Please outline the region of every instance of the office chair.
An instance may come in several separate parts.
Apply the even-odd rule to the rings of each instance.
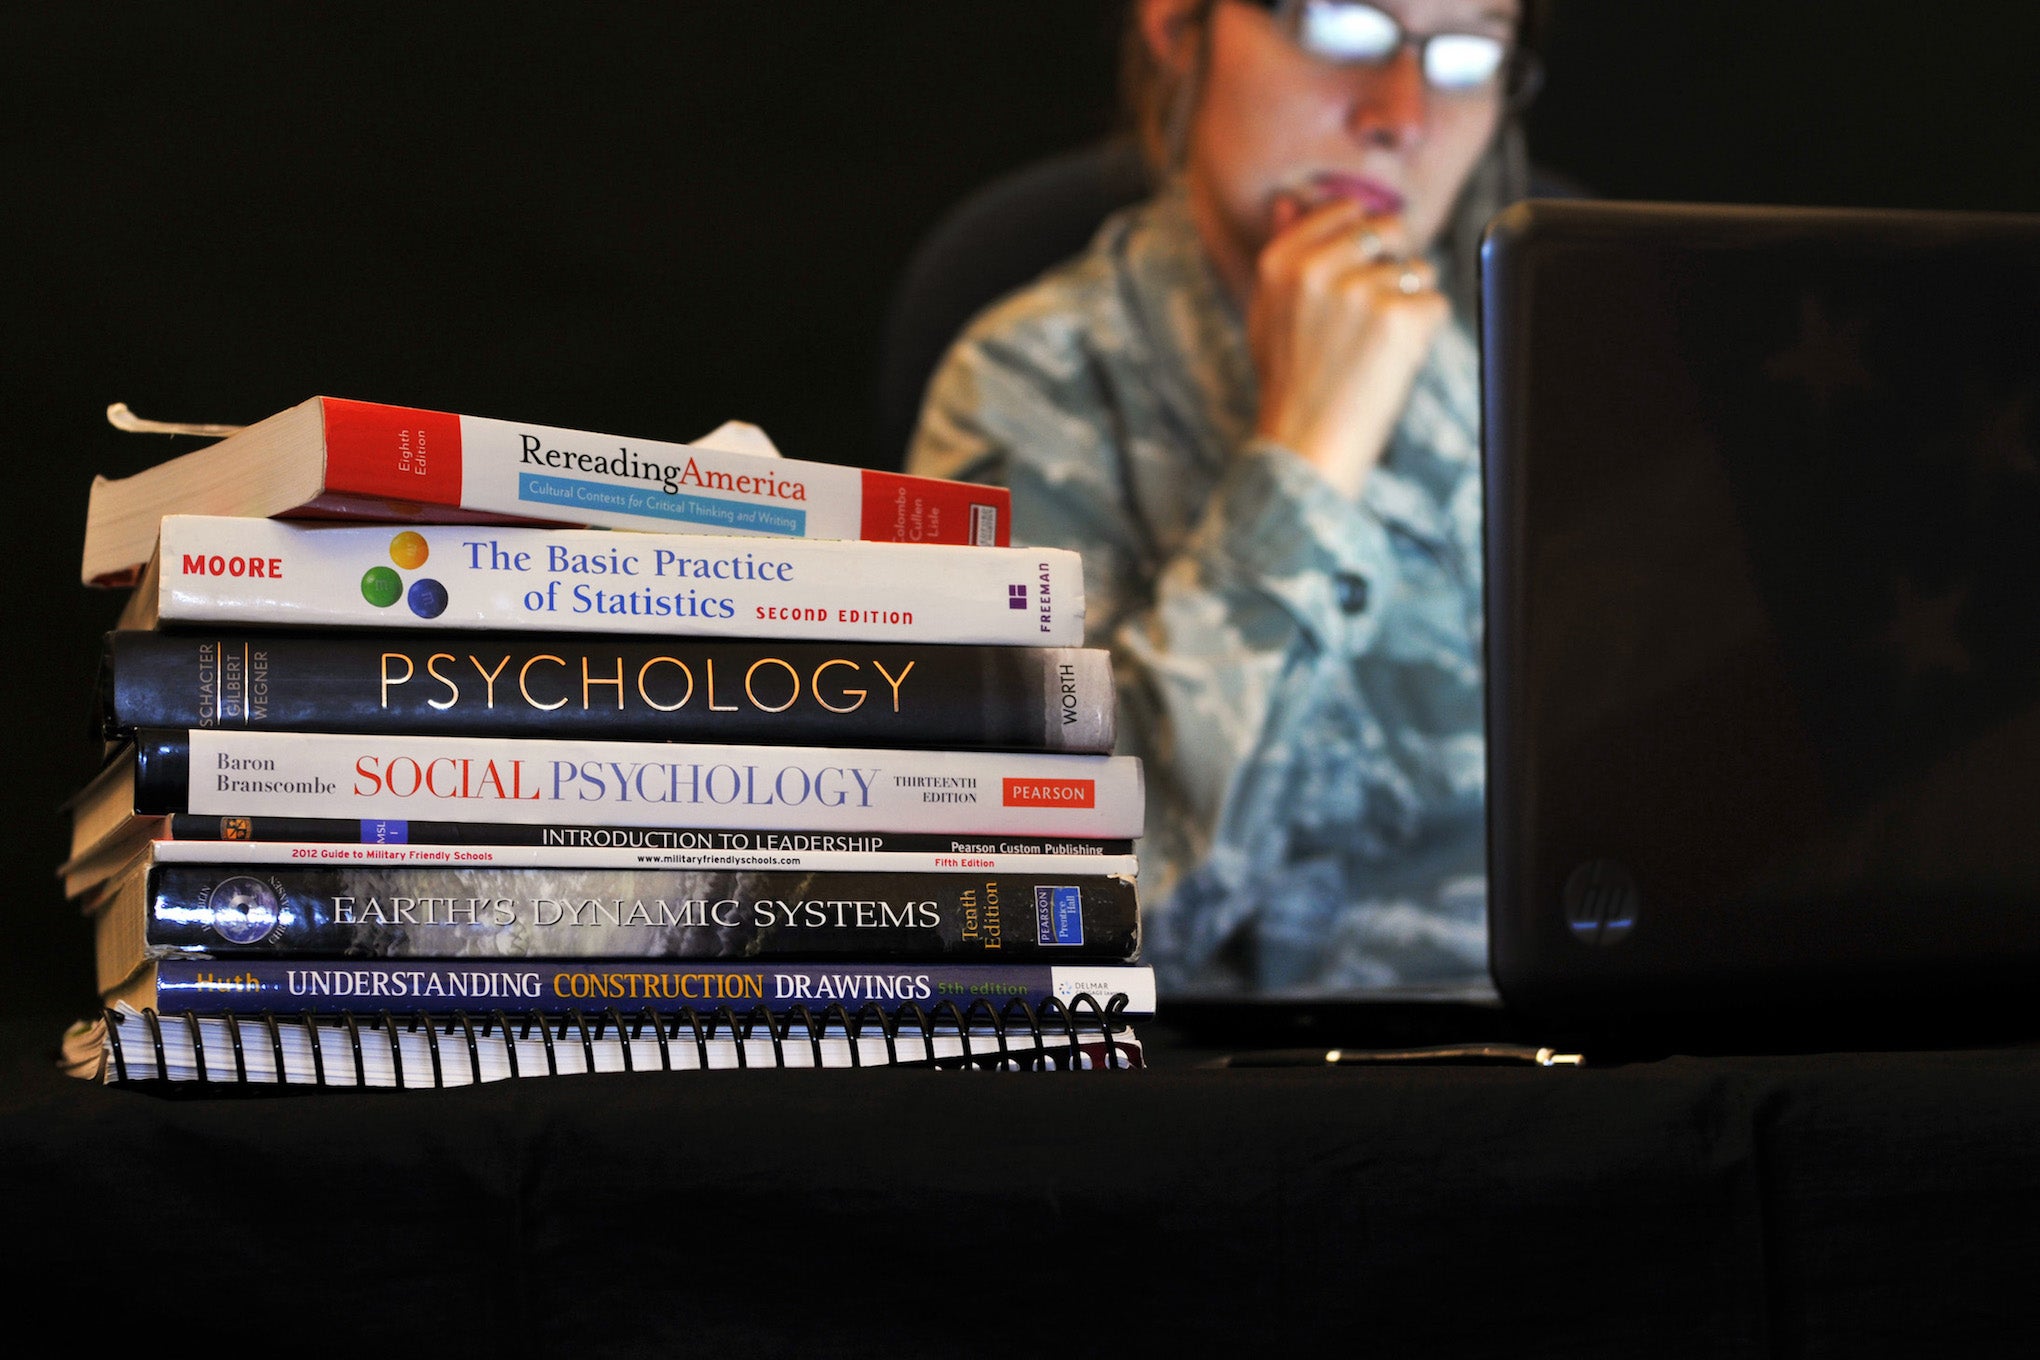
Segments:
[[[882,336],[878,380],[878,452],[894,468],[903,460],[914,431],[927,382],[953,339],[980,309],[1082,249],[1105,217],[1147,195],[1151,178],[1133,141],[1112,137],[1017,168],[974,191],[950,209],[918,244],[893,295]]]

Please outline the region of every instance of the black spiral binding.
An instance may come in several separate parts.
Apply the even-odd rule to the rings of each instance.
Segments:
[[[628,1016],[613,1006],[591,1016],[577,1009],[561,1013],[418,1013],[399,1018],[386,1009],[366,1018],[354,1013],[221,1015],[233,1059],[233,1087],[252,1089],[407,1089],[402,1034],[423,1034],[430,1063],[430,1087],[445,1088],[448,1053],[464,1055],[471,1083],[483,1084],[483,1044],[499,1042],[513,1080],[522,1076],[517,1042],[541,1037],[547,1075],[562,1076],[558,1044],[577,1043],[584,1062],[582,1074],[595,1073],[597,1045],[614,1034],[626,1072],[675,1071],[674,1046],[690,1040],[699,1069],[709,1069],[711,1044],[730,1039],[737,1069],[752,1067],[751,1040],[769,1039],[774,1067],[786,1067],[788,1044],[806,1042],[815,1069],[823,1067],[823,1044],[830,1035],[849,1041],[849,1067],[864,1068],[862,1040],[881,1036],[888,1065],[956,1069],[1082,1070],[1086,1046],[1103,1045],[1103,1069],[1135,1067],[1123,994],[1100,1000],[1082,992],[1066,1003],[1051,999],[1036,1007],[1018,998],[999,1008],[982,998],[963,1006],[944,998],[929,1009],[910,1001],[890,1011],[871,1001],[854,1012],[838,1001],[817,1013],[803,1004],[777,1015],[761,1004],[741,1013],[726,1003],[706,1012],[689,1007],[664,1012],[648,1006]],[[184,1023],[197,1071],[186,1086],[215,1089],[226,1083],[211,1074],[199,1014],[189,1010],[160,1015],[153,1009],[124,1013],[107,1008],[102,1014],[112,1084],[161,1086],[168,1067],[163,1027],[165,1020]],[[289,1079],[283,1033],[283,1024],[300,1025],[308,1036],[313,1072],[310,1082]],[[250,1082],[243,1024],[255,1024],[266,1038],[278,1081]],[[344,1032],[353,1061],[353,1087],[328,1079],[321,1032]],[[369,1087],[364,1042],[387,1042],[394,1082],[390,1088]],[[127,1054],[130,1029],[141,1025],[157,1078],[139,1077]],[[640,1067],[633,1047],[649,1033],[657,1040],[658,1068]],[[937,1039],[956,1037],[961,1053],[939,1055]],[[1030,1042],[1019,1048],[1012,1042],[1023,1033]]]

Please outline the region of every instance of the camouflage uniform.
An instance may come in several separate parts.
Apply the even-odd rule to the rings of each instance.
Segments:
[[[1015,541],[1076,548],[1086,563],[1087,640],[1115,653],[1123,750],[1144,758],[1150,799],[1141,855],[1144,951],[1169,995],[1274,995],[1403,987],[1486,990],[1477,351],[1457,321],[1435,343],[1384,458],[1354,503],[1290,450],[1251,437],[1257,390],[1241,318],[1201,251],[1180,185],[1106,222],[1087,251],[975,319],[936,373],[908,461],[911,471],[1006,484],[1013,492]]]

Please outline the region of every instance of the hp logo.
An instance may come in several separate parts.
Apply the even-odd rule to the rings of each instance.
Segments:
[[[1574,870],[1565,883],[1562,896],[1566,919],[1574,938],[1587,945],[1604,946],[1614,944],[1626,938],[1636,923],[1640,895],[1634,878],[1624,866],[1610,859],[1585,861]]]

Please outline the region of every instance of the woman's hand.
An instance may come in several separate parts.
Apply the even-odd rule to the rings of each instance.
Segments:
[[[1255,289],[1248,311],[1248,339],[1261,390],[1256,434],[1296,451],[1349,496],[1356,496],[1385,448],[1432,342],[1449,315],[1449,302],[1435,288],[1434,272],[1422,261],[1403,262],[1404,235],[1398,218],[1370,218],[1351,200],[1335,199],[1307,208],[1286,197],[1275,204],[1275,235],[1258,257]]]

